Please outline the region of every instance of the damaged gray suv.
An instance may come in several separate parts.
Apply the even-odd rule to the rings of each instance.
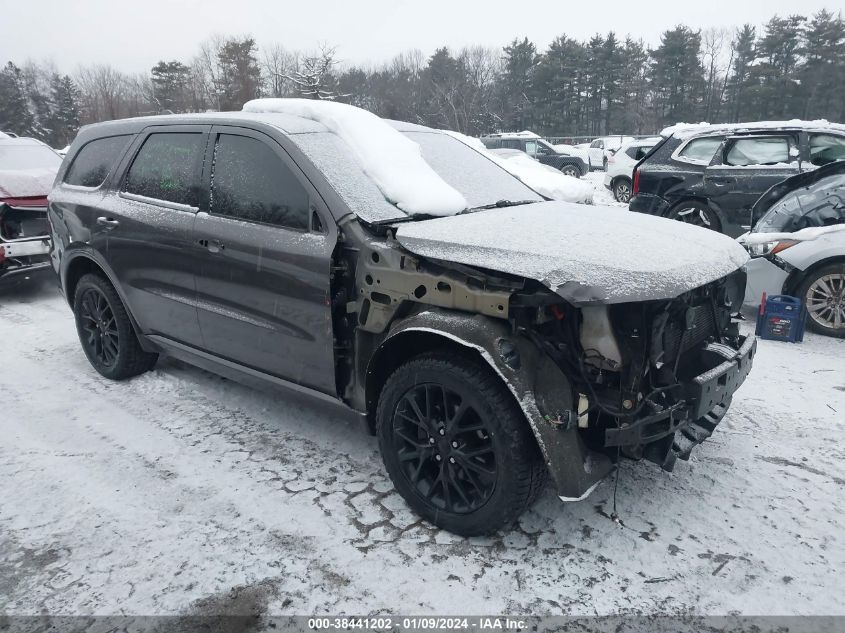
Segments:
[[[585,498],[622,458],[647,459],[668,470],[714,431],[751,367],[756,342],[741,336],[732,317],[743,300],[745,249],[723,235],[666,219],[546,200],[487,157],[451,135],[415,125],[385,121],[347,106],[260,105],[247,112],[166,116],[110,122],[82,128],[61,167],[49,203],[53,264],[74,314],[82,348],[94,368],[108,379],[125,379],[151,369],[162,353],[236,379],[303,391],[357,413],[377,438],[386,468],[397,490],[421,517],[462,536],[488,533],[511,524],[543,490],[550,475],[559,498]]]

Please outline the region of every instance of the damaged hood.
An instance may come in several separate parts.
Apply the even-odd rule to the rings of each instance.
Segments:
[[[736,241],[722,234],[676,221],[608,207],[587,206],[563,202],[544,202],[421,221],[398,224],[396,239],[407,250],[422,257],[474,266],[537,280],[574,305],[619,303],[672,298],[731,273],[747,263],[748,254]]]
[[[10,170],[0,170],[0,199],[42,196],[47,196],[51,189],[58,169],[40,169]]]

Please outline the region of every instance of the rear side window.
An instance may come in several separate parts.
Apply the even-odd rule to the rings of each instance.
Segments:
[[[93,140],[82,147],[76,155],[64,178],[64,182],[70,185],[89,187],[97,187],[101,186],[122,154],[132,135],[122,135]]]
[[[812,164],[818,166],[822,166],[838,160],[845,160],[845,138],[827,134],[811,134],[809,138],[809,159]]]
[[[302,230],[309,229],[309,194],[278,155],[266,143],[254,138],[220,133],[215,149],[212,178],[210,211],[214,214]]]
[[[772,165],[780,163],[788,163],[790,159],[790,145],[788,139],[781,137],[771,137],[769,138],[756,138],[738,139],[732,143],[725,157],[725,164],[733,166],[766,165]]]
[[[704,137],[706,138],[695,139],[690,142],[680,151],[678,155],[689,160],[709,164],[719,146],[720,146],[723,139],[722,137]]]
[[[521,143],[519,140],[511,139],[501,140],[501,148],[514,149],[521,150]]]
[[[196,168],[198,159],[204,149],[204,135],[200,133],[152,133],[145,141],[128,172],[124,187],[125,192],[165,201],[192,206],[197,206],[196,191]]]

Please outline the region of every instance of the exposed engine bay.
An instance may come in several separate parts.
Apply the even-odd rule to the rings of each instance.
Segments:
[[[37,270],[49,268],[49,229],[45,206],[35,206],[13,205],[0,202],[0,279]]]
[[[354,222],[345,229],[357,233],[354,239],[340,241],[333,276],[333,298],[338,390],[352,406],[365,411],[378,395],[367,385],[389,361],[383,355],[403,354],[422,335],[438,336],[476,350],[502,378],[516,397],[533,431],[563,499],[583,499],[620,458],[647,459],[670,471],[677,458],[687,459],[693,447],[709,437],[728,409],[732,395],[748,374],[757,342],[741,336],[732,317],[742,304],[746,275],[741,269],[670,299],[576,306],[537,281],[441,260],[418,257],[387,239],[371,236]],[[436,344],[436,339],[427,339],[424,345]]]

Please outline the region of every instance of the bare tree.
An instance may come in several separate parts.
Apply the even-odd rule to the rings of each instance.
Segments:
[[[275,43],[263,49],[260,62],[267,96],[276,97],[290,96],[296,92],[296,84],[289,78],[299,71],[300,64],[299,53],[286,50],[282,45]]]
[[[336,57],[336,48],[323,44],[317,53],[307,55],[303,58],[300,67],[286,77],[291,81],[300,95],[307,98],[322,100],[333,100],[351,95],[337,94],[335,70],[339,63]]]
[[[705,69],[706,92],[705,101],[705,120],[715,120],[719,117],[724,95],[725,78],[730,67],[731,59],[725,59],[725,52],[727,48],[730,53],[730,45],[731,35],[728,29],[711,27],[702,31],[702,63]]]

